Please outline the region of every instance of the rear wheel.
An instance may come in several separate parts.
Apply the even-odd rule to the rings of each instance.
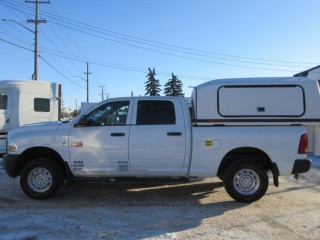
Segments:
[[[239,160],[228,166],[224,174],[224,180],[225,188],[229,195],[234,199],[238,201],[245,202],[253,202],[259,200],[266,192],[268,188],[269,183],[268,176],[266,171],[260,164],[253,161],[243,160]]]
[[[21,173],[20,180],[20,184],[22,189],[26,194],[32,198],[37,199],[44,199],[48,198],[54,194],[59,188],[62,184],[63,180],[63,175],[61,167],[57,163],[52,160],[48,158],[38,158],[33,160],[26,164]]]

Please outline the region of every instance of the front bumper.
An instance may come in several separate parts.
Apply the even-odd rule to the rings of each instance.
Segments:
[[[9,176],[14,178],[18,176],[20,171],[19,167],[20,165],[20,155],[6,154],[3,157],[2,163],[3,167]]]
[[[295,160],[294,165],[292,170],[292,174],[293,174],[297,175],[296,174],[308,172],[310,170],[312,161],[309,159],[297,159],[299,160]]]

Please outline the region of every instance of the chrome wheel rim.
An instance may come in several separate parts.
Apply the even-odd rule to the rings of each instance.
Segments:
[[[257,173],[251,169],[240,169],[235,175],[233,183],[236,190],[238,192],[243,195],[250,195],[256,192],[258,189],[260,185],[260,179]]]
[[[51,187],[52,183],[52,175],[50,171],[48,171],[48,169],[41,167],[37,167],[30,172],[28,176],[28,184],[29,186],[33,191],[41,193],[46,191]]]

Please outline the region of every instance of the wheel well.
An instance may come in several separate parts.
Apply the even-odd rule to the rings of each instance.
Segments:
[[[64,178],[68,178],[68,171],[61,156],[55,151],[52,149],[45,147],[33,147],[35,148],[31,148],[22,153],[19,163],[18,171],[19,175],[21,171],[26,164],[32,160],[36,158],[42,157],[46,157],[51,159],[58,163],[58,164],[61,168],[62,169],[64,174]]]
[[[247,147],[242,147],[244,148],[239,148],[232,150],[228,153],[227,153],[220,164],[218,171],[217,176],[222,177],[223,177],[225,171],[228,165],[229,165],[234,162],[240,158],[247,158],[251,160],[255,161],[262,165],[262,167],[266,169],[267,170],[272,170],[273,168],[272,162],[268,155],[263,151],[259,149],[255,148]]]

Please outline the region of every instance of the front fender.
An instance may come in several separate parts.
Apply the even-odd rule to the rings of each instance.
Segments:
[[[3,157],[3,159],[2,164],[4,169],[9,176],[14,178],[20,175],[21,165],[22,160],[22,156],[21,155],[13,154],[5,154]]]

